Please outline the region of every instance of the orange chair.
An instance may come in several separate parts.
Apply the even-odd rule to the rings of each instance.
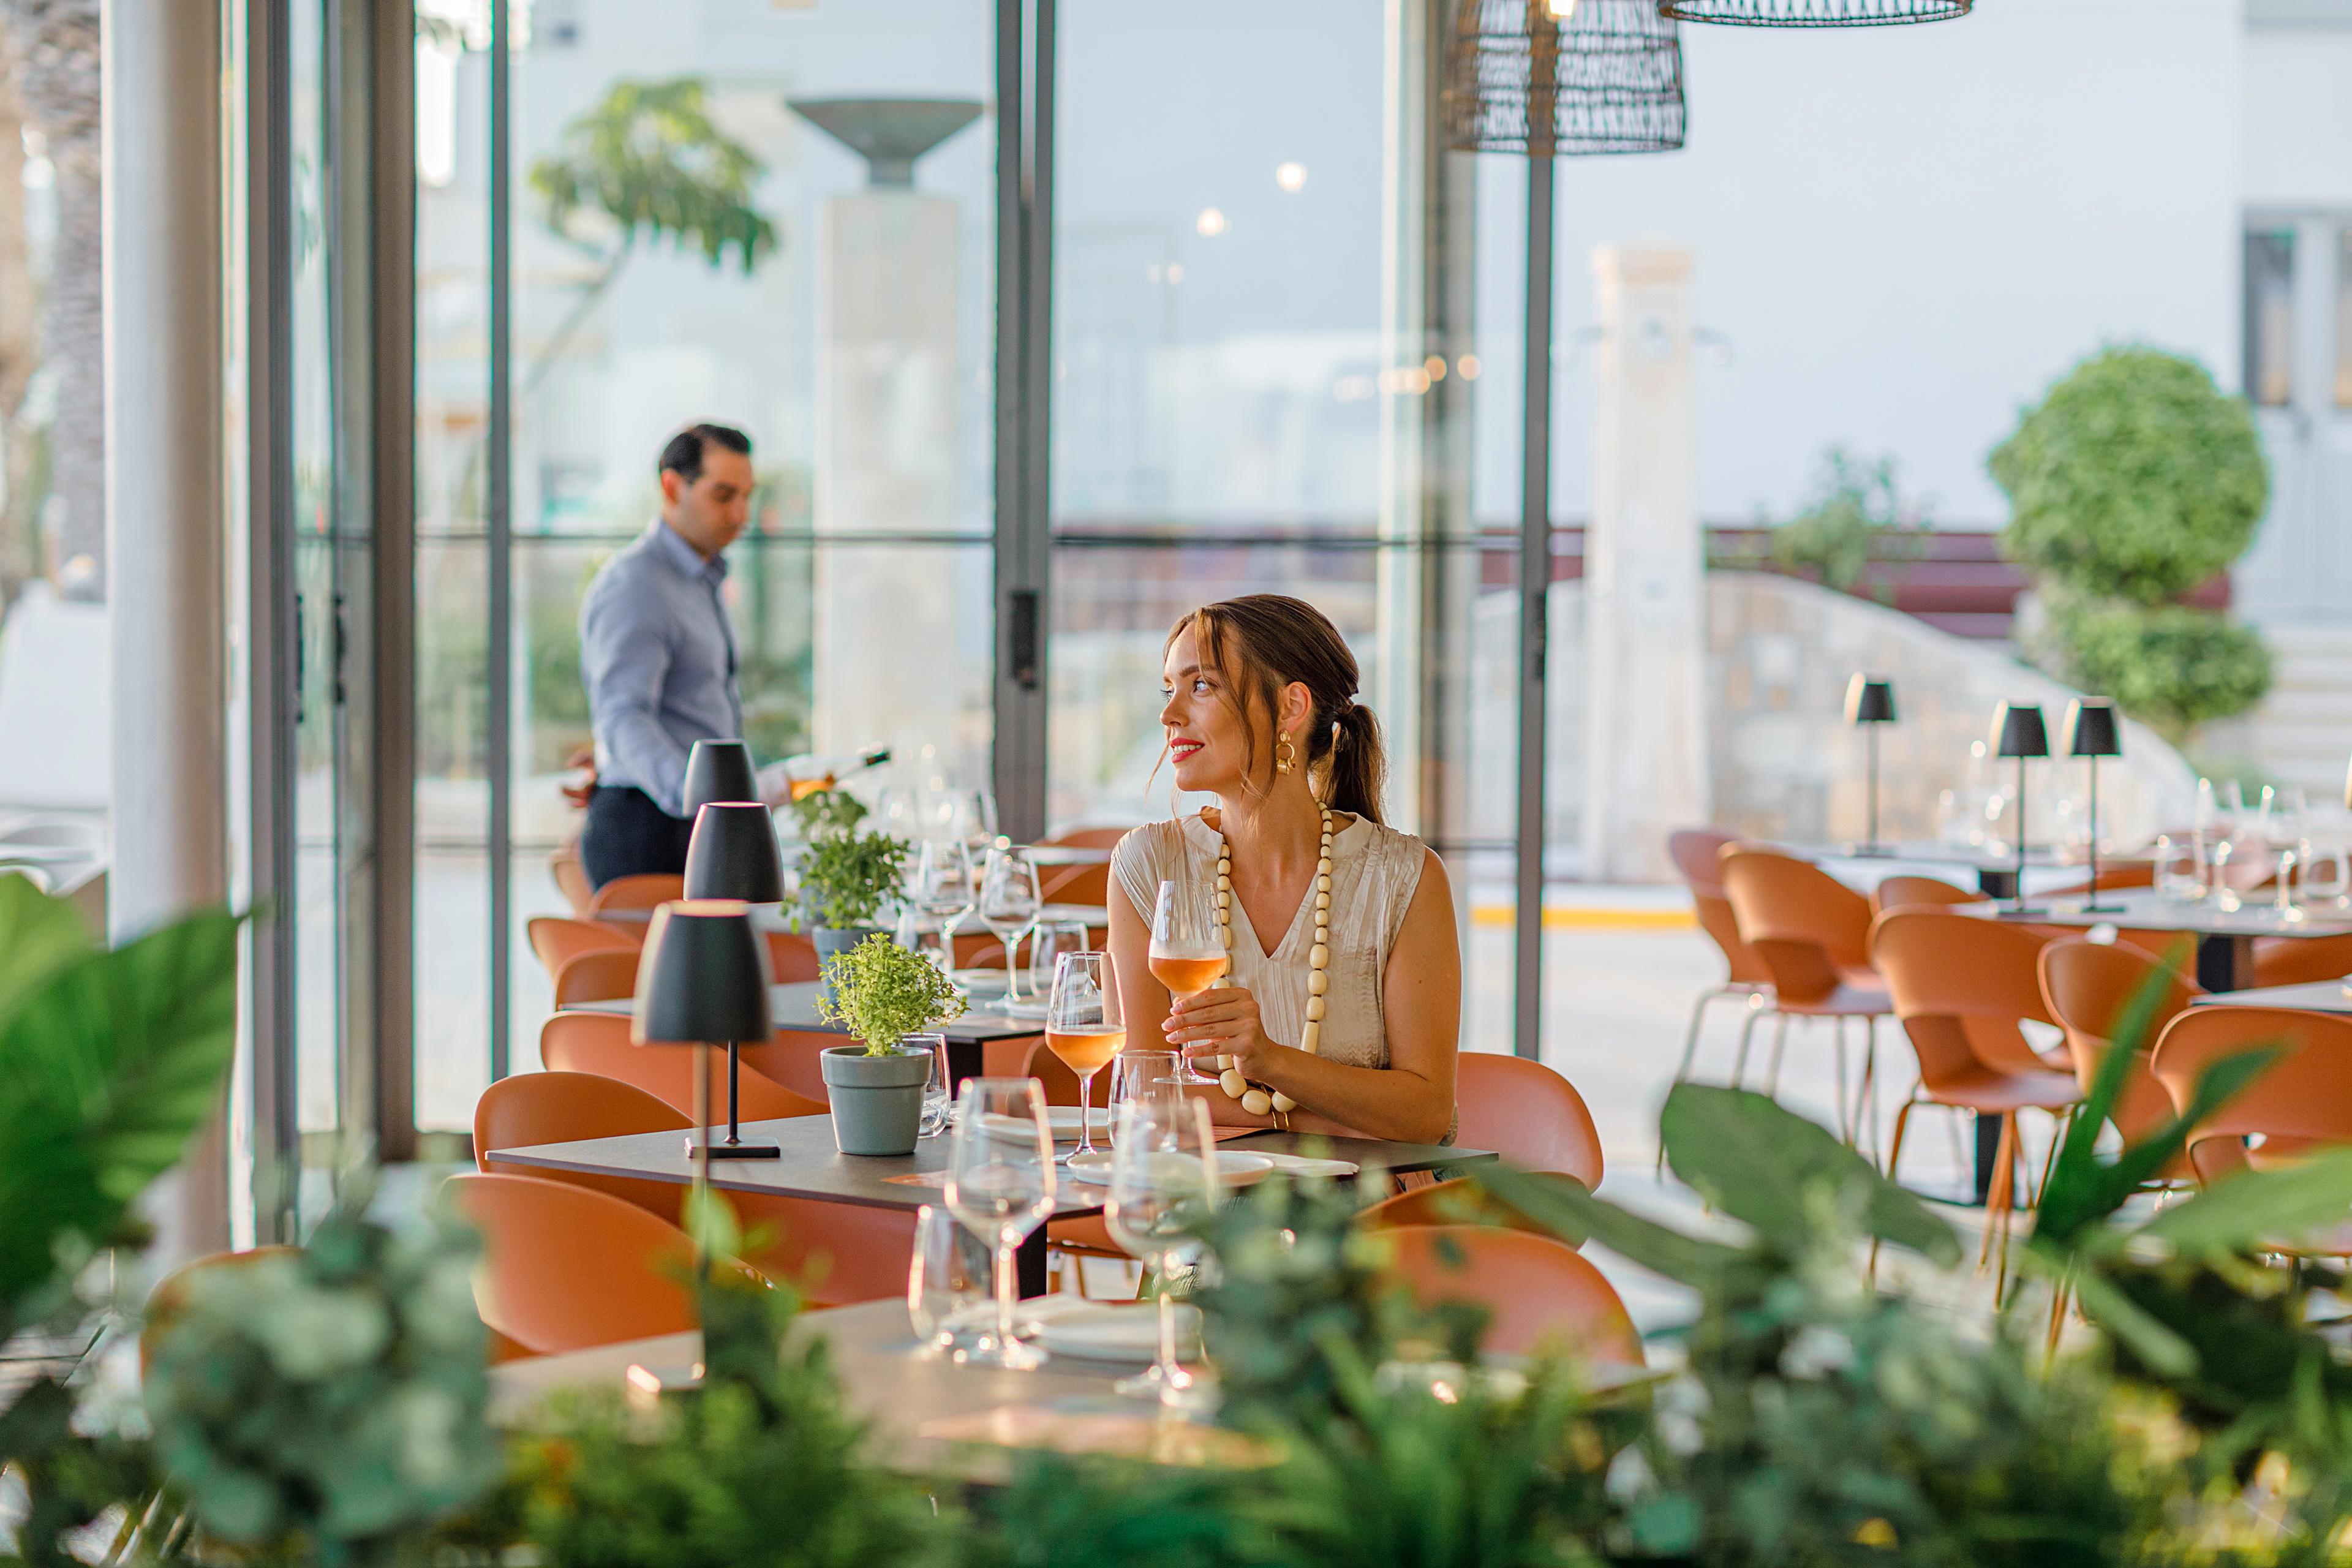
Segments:
[[[1996,1234],[2003,1238],[2000,1285],[2005,1288],[2007,1220],[2016,1203],[2020,1111],[2033,1108],[2062,1117],[2081,1099],[2070,1064],[2052,1063],[2034,1051],[2019,1026],[2024,1019],[2056,1026],[2042,996],[2038,961],[2046,939],[2019,925],[1937,910],[1900,909],[1879,918],[1872,933],[1872,955],[1887,982],[1895,1015],[1911,1042],[1919,1069],[1916,1086],[1896,1116],[1886,1169],[1891,1180],[1896,1173],[1910,1112],[1923,1103],[2000,1117],[2000,1131],[1990,1202],[1995,1215],[1986,1235],[1989,1252]]]
[[[543,1177],[468,1172],[447,1178],[456,1208],[482,1232],[486,1248],[474,1289],[484,1322],[532,1352],[551,1353],[693,1330],[699,1322],[686,1278],[693,1249],[687,1233],[619,1197]]]
[[[1549,1229],[1526,1218],[1518,1210],[1487,1196],[1475,1179],[1465,1177],[1409,1189],[1360,1210],[1355,1222],[1369,1229],[1455,1225],[1482,1225],[1525,1230],[1559,1239]],[[1571,1183],[1582,1186],[1573,1176],[1559,1173],[1529,1173],[1530,1179],[1541,1183]]]
[[[2253,956],[2253,983],[2259,988],[2340,979],[2352,974],[2352,935],[2315,938],[2268,937],[2255,939]]]
[[[1780,1016],[1765,1092],[1774,1092],[1790,1016],[1835,1020],[1840,1128],[1849,1142],[1855,1142],[1874,1075],[1874,1021],[1893,1011],[1884,984],[1871,967],[1869,945],[1872,915],[1869,900],[1809,862],[1765,848],[1732,844],[1720,852],[1722,884],[1741,937],[1760,957],[1773,982],[1772,1009]],[[1848,1019],[1862,1019],[1865,1042],[1864,1068],[1849,1110],[1844,1024]],[[1741,1082],[1745,1052],[1735,1067],[1733,1083]]]
[[[2086,1096],[2115,1040],[2115,1032],[2137,996],[2160,974],[2165,987],[2134,1050],[2135,1058],[2107,1118],[2127,1144],[2140,1142],[2168,1124],[2177,1113],[2168,1093],[2151,1069],[2152,1047],[2166,1027],[2203,989],[2178,970],[2135,947],[2070,939],[2045,945],[2039,958],[2039,977],[2046,1007],[2063,1028],[2079,1087]],[[2192,1173],[2183,1160],[2161,1173],[2165,1179],[2185,1179]]]
[[[1042,901],[1103,906],[1108,899],[1109,867],[1106,864],[1040,867],[1039,876]],[[1038,841],[1038,847],[1112,850],[1131,828],[1116,826],[1075,829]]]
[[[478,1100],[472,1127],[478,1169],[486,1173],[499,1170],[567,1183],[623,1199],[671,1224],[678,1224],[686,1187],[675,1183],[494,1163],[497,1152],[543,1144],[648,1132],[684,1131],[692,1125],[689,1116],[629,1083],[593,1073],[552,1070],[520,1074],[492,1083]]]
[[[1589,1190],[1599,1187],[1604,1159],[1599,1135],[1586,1101],[1562,1075],[1537,1061],[1489,1052],[1461,1051],[1456,1067],[1457,1142],[1464,1147],[1495,1152],[1520,1169],[1570,1174]]]
[[[628,1083],[690,1119],[695,1113],[695,1049],[672,1046],[636,1046],[630,1039],[630,1018],[624,1015],[585,1011],[557,1013],[543,1025],[540,1054],[551,1071],[591,1074]],[[746,1064],[740,1072],[740,1120],[746,1122],[825,1113],[826,1104],[790,1091]],[[726,1088],[724,1063],[714,1058],[711,1113],[715,1124],[724,1121]]]
[[[552,981],[570,960],[585,952],[637,952],[642,944],[642,932],[632,932],[605,924],[551,916],[538,916],[526,921],[529,943]]]
[[[1741,1034],[1738,1059],[1744,1066],[1749,1036],[1759,1016],[1769,1006],[1772,995],[1771,974],[1762,957],[1742,940],[1730,907],[1723,893],[1719,863],[1721,850],[1738,841],[1733,836],[1711,829],[1692,829],[1675,832],[1669,838],[1669,851],[1691,894],[1698,925],[1722,953],[1727,963],[1727,980],[1700,993],[1695,1002],[1675,1082],[1688,1078],[1706,1006],[1720,998],[1739,998],[1747,1004],[1748,1016]]]
[[[574,835],[563,840],[550,856],[550,871],[552,879],[575,915],[583,920],[587,919],[594,890],[587,877],[580,857],[578,837]]]
[[[553,1001],[557,1009],[574,1007],[583,1003],[628,999],[634,994],[640,950],[634,947],[617,947],[580,952],[566,960],[553,974]]]
[[[185,1307],[192,1280],[206,1271],[224,1267],[242,1267],[268,1258],[298,1256],[300,1247],[271,1244],[245,1250],[216,1253],[193,1259],[165,1275],[152,1289],[145,1305],[139,1343],[142,1373],[151,1364],[158,1336]]]
[[[1869,900],[1874,916],[1893,909],[1905,908],[1961,906],[1990,902],[1984,894],[1961,889],[1935,878],[1913,875],[1896,875],[1885,878],[1874,890]]]
[[[820,965],[813,938],[803,933],[772,931],[766,933],[770,952],[772,979],[778,984],[814,982],[822,978]]]
[[[662,903],[684,898],[684,879],[682,874],[651,873],[619,877],[596,889],[590,900],[588,913],[591,918],[614,910],[650,910]]]
[[[1503,1354],[1528,1354],[1548,1346],[1566,1350],[1588,1363],[1636,1367],[1646,1365],[1641,1339],[1621,1299],[1598,1268],[1563,1241],[1528,1232],[1481,1226],[1404,1226],[1383,1232],[1395,1248],[1390,1269],[1424,1306],[1462,1300],[1485,1307],[1491,1315],[1482,1347]]]
[[[740,1055],[745,1066],[807,1100],[822,1105],[829,1105],[829,1092],[823,1079],[821,1056],[824,1049],[855,1043],[844,1035],[816,1030],[778,1030],[764,1042],[741,1046]]]
[[[2152,1069],[2179,1109],[2188,1107],[2202,1072],[2221,1060],[2263,1047],[2280,1047],[2282,1053],[2248,1088],[2190,1131],[2188,1152],[2200,1181],[2209,1183],[2241,1168],[2273,1168],[2318,1147],[2352,1143],[2352,1017],[2289,1009],[2233,1005],[2189,1007],[2173,1019],[2157,1043]],[[2248,1147],[2247,1138],[2261,1138],[2261,1144]]]

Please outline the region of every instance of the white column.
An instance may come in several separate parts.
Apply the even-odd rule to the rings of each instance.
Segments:
[[[1675,247],[1601,247],[1592,257],[1602,345],[1598,355],[1592,524],[1586,542],[1585,800],[1581,824],[1585,875],[1588,880],[1663,880],[1673,877],[1665,839],[1675,828],[1706,822],[1710,799],[1705,701],[1704,549],[1695,495],[1695,425],[1690,335],[1691,254]]]
[[[220,904],[227,897],[222,365],[221,16],[218,0],[106,0],[103,20],[103,267],[107,525],[113,674],[113,771],[109,894],[110,935],[119,942],[191,909]],[[226,1247],[230,1237],[226,1143],[218,1121],[149,1200],[160,1258],[168,1261]]]
[[[1383,542],[1410,544],[1424,531],[1426,472],[1423,459],[1430,384],[1421,367],[1430,350],[1426,307],[1427,72],[1433,68],[1425,6],[1417,0],[1387,0],[1384,36],[1381,319],[1379,530]],[[1420,659],[1428,574],[1420,552],[1402,548],[1376,552],[1376,646],[1364,677],[1364,699],[1380,715],[1391,764],[1387,793],[1391,821],[1433,835],[1440,825],[1421,821],[1421,761],[1424,747]]]

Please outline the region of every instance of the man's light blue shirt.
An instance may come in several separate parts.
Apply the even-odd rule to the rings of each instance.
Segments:
[[[584,595],[580,619],[583,671],[590,705],[599,784],[637,787],[670,816],[683,816],[683,779],[691,745],[696,740],[741,736],[741,705],[736,679],[737,643],[719,592],[728,572],[723,557],[708,562],[665,521],[658,521],[601,567]]]

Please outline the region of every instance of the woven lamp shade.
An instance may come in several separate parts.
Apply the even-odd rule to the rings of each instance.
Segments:
[[[1679,44],[1675,24],[1659,16],[1656,0],[1579,0],[1566,18],[1554,16],[1549,0],[1460,0],[1443,99],[1447,144],[1456,152],[1519,152],[1538,156],[1668,152],[1685,145],[1685,116]]]
[[[1685,21],[1774,27],[1824,27],[1898,25],[1952,19],[1969,15],[1975,0],[1661,0],[1659,8],[1664,16]]]

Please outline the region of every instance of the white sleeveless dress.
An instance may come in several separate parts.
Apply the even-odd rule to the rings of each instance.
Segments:
[[[1388,960],[1422,875],[1426,850],[1420,839],[1358,817],[1334,836],[1326,1012],[1318,1039],[1320,1057],[1344,1065],[1381,1069],[1390,1066],[1381,984]],[[1276,1043],[1296,1047],[1303,1036],[1314,925],[1311,895],[1294,912],[1288,927],[1268,949],[1237,899],[1232,902],[1232,981],[1250,991],[1258,1003],[1265,1034]],[[1193,816],[1144,825],[1129,832],[1113,850],[1112,870],[1130,903],[1148,926],[1161,880],[1191,876],[1213,888],[1220,835]]]

